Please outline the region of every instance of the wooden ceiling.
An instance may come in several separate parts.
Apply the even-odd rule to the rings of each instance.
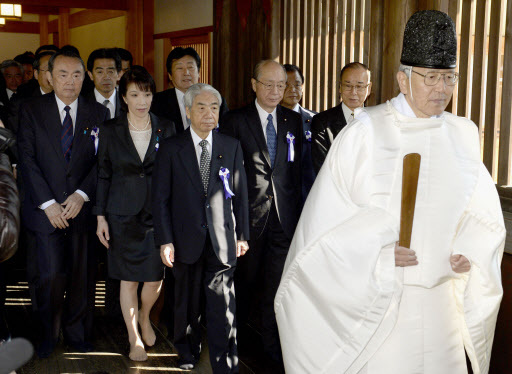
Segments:
[[[10,0],[2,0],[1,3],[16,3],[21,4],[23,13],[34,14],[59,15],[59,8],[78,8],[97,9],[120,10],[124,11],[128,10],[128,0],[20,0],[16,1]]]

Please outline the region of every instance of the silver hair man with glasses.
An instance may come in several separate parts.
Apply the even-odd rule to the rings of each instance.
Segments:
[[[351,62],[343,67],[340,73],[340,85],[341,103],[335,107],[329,109],[320,113],[313,118],[311,126],[312,136],[312,159],[314,170],[318,173],[336,136],[354,117],[355,110],[363,106],[371,91],[371,73],[367,66],[358,62]]]
[[[405,28],[400,70],[397,74],[401,94],[386,103],[361,110],[336,138],[308,198],[291,245],[281,284],[276,296],[275,307],[287,372],[357,373],[362,374],[467,373],[466,354],[470,358],[473,373],[488,373],[496,320],[502,293],[500,265],[504,247],[505,231],[499,199],[491,177],[480,159],[478,128],[471,120],[445,112],[458,78],[456,71],[457,42],[454,22],[446,13],[431,10],[417,12],[409,20]],[[402,179],[408,179],[402,168],[404,155],[417,152],[421,157],[410,248],[399,246]]]
[[[228,112],[220,121],[220,131],[239,140],[244,154],[244,164],[247,175],[248,185],[250,228],[250,251],[239,261],[235,275],[235,282],[237,293],[237,316],[241,357],[253,346],[248,340],[251,336],[246,324],[252,311],[261,311],[261,322],[256,320],[256,326],[261,326],[260,330],[264,349],[267,355],[279,365],[283,363],[273,305],[275,293],[280,281],[289,246],[302,209],[302,157],[302,120],[299,114],[280,105],[286,86],[287,76],[283,66],[272,60],[263,60],[255,66],[251,81],[256,97],[248,106]]]

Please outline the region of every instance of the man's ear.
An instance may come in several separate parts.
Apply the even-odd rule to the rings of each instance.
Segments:
[[[256,79],[252,78],[251,79],[251,83],[253,91],[256,92],[256,87],[257,83]]]
[[[53,80],[52,75],[50,71],[46,71],[47,77],[47,78],[49,82],[52,86],[53,88],[54,84],[53,86]]]
[[[89,77],[91,80],[92,82],[93,80],[93,76],[91,72],[89,71],[87,71],[87,73]]]
[[[398,72],[397,73],[397,79],[401,93],[405,95],[407,95],[409,92],[409,79],[404,71],[400,71]]]

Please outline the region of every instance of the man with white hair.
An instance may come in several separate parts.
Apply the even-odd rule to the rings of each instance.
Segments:
[[[397,374],[458,374],[467,373],[466,351],[474,373],[488,373],[496,319],[502,295],[500,266],[505,238],[505,231],[499,199],[491,177],[480,159],[478,130],[473,121],[445,112],[459,75],[455,72],[457,47],[455,26],[451,18],[443,12],[430,10],[414,13],[405,28],[400,70],[397,77],[401,92],[397,97],[381,105],[357,111],[354,119],[336,138],[312,189],[294,236],[275,304],[286,368],[293,373],[320,372],[324,373]],[[408,153],[419,153],[421,157],[410,249],[396,245],[399,234],[403,171],[402,158]]]
[[[233,280],[237,259],[248,250],[249,220],[247,185],[241,146],[237,140],[212,130],[216,127],[222,99],[218,91],[209,85],[200,83],[191,86],[185,93],[184,99],[187,116],[190,120],[190,127],[174,137],[163,140],[160,145],[155,165],[153,181],[153,213],[155,232],[155,241],[160,247],[160,252],[163,263],[174,270],[175,283],[174,344],[179,354],[179,367],[186,370],[192,369],[199,359],[202,330],[199,322],[201,313],[201,294],[204,290],[206,301],[206,318],[210,359],[213,373],[238,373],[238,360],[235,319],[235,298]]]

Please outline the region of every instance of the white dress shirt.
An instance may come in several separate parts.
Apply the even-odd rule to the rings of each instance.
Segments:
[[[73,103],[69,104],[70,109],[69,113],[71,117],[73,125],[73,133],[75,133],[75,129],[76,119],[78,104],[78,98]],[[55,95],[61,121],[61,126],[63,122],[66,115],[66,111],[64,109],[67,105],[63,102]],[[57,201],[54,198],[44,203],[39,206],[40,209],[44,210],[51,205]],[[84,192],[78,189],[75,192],[79,194],[83,197],[86,202],[89,201],[88,195]]]
[[[115,118],[116,104],[116,96],[117,90],[115,89],[114,88],[113,93],[108,99],[103,96],[95,87],[94,90],[94,94],[97,102],[103,105],[103,104],[105,100],[109,100],[109,102],[107,106],[105,106],[109,109],[110,113],[112,119]]]
[[[6,89],[7,95],[9,100],[10,100],[12,96],[15,92],[7,88]]]
[[[342,109],[346,122],[349,123],[354,117],[353,113],[355,112],[347,106],[342,101]]]
[[[255,101],[256,106],[260,119],[261,125],[262,123],[263,132],[265,139],[266,142],[267,140],[266,127],[267,127],[268,121],[268,115],[271,114],[272,116],[272,122],[275,129],[277,135],[277,123],[276,112],[276,108],[274,108],[273,112],[269,113],[265,110],[258,104],[257,99]]]
[[[197,161],[200,168],[200,163],[202,151],[202,147],[198,144],[203,140],[192,128],[190,130],[192,138],[194,145],[195,153],[196,151]],[[212,150],[212,144],[213,136],[212,138],[212,133],[210,130],[210,132],[206,139],[204,139],[208,142],[207,147],[207,149],[209,153],[211,160]]]
[[[184,93],[178,89],[176,88],[175,87],[176,96],[177,94],[177,99],[179,106],[183,124],[184,129],[187,129],[189,126],[187,119],[186,111],[184,101]]]

